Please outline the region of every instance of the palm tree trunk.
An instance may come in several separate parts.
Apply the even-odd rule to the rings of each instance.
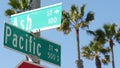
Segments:
[[[114,57],[114,53],[113,46],[114,44],[112,39],[110,39],[109,44],[111,49],[112,57],[112,68],[115,68]]]
[[[80,58],[80,47],[79,43],[80,45],[79,40],[79,29],[76,29],[76,39],[77,47],[78,59],[76,62],[77,62],[77,68],[83,68],[83,62]]]
[[[76,29],[76,39],[77,43],[76,41],[77,45],[77,50],[78,56],[78,60],[80,60],[80,51],[79,38],[79,29]]]
[[[101,68],[101,63],[99,57],[100,56],[96,56],[95,60],[96,62],[95,61],[96,65],[96,68]]]

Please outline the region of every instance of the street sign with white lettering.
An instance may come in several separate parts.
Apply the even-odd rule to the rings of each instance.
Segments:
[[[44,60],[57,65],[60,66],[61,64],[61,46],[55,43],[49,41],[45,39],[41,38],[34,37],[34,36],[26,31],[23,30],[10,24],[6,23],[5,22],[4,31],[4,46],[8,48],[12,49],[25,54],[30,54],[35,56],[39,58],[40,59]]]
[[[61,23],[61,19],[62,7],[62,3],[57,3],[59,4],[56,4],[49,6],[41,8],[28,11],[16,14],[11,16],[11,21],[10,22],[14,25],[25,30],[30,31],[32,30],[33,32],[39,29],[42,31],[43,30],[45,30],[53,28],[59,27]]]

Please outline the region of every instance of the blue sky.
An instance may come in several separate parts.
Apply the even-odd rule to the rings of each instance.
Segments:
[[[90,25],[90,29],[93,30],[97,29],[98,28],[102,28],[102,25],[106,23],[114,23],[118,24],[118,28],[120,28],[120,3],[119,5],[120,1],[118,0],[85,0],[48,0],[42,0],[41,3],[41,5],[42,7],[51,5],[57,3],[62,2],[63,4],[63,10],[69,11],[70,10],[70,6],[73,4],[77,5],[79,8],[82,4],[86,4],[85,14],[86,13],[90,11],[93,11],[95,14],[95,19]],[[61,44],[62,52],[61,59],[62,63],[61,68],[76,68],[75,60],[77,59],[76,44],[76,38],[74,28],[72,31],[69,35],[65,35],[61,32],[56,31],[56,29],[52,29],[50,30],[42,31],[40,36],[48,39],[59,44]],[[8,4],[8,0],[2,0],[0,3],[0,36],[0,67],[5,68],[13,68],[19,63],[23,60],[26,60],[25,55],[18,53],[14,51],[12,51],[3,47],[3,39],[4,25],[4,21],[10,21],[7,19],[9,18],[4,15],[4,11],[8,8],[9,8]],[[86,34],[85,29],[80,29],[80,43],[81,47],[88,44],[92,38],[92,37]],[[117,44],[117,42],[114,48],[115,62],[115,67],[118,68],[120,67],[120,44]],[[95,64],[94,60],[92,61],[86,59],[82,57],[84,65],[84,68],[95,68]],[[41,61],[41,64],[50,68],[59,68],[56,66],[52,65],[45,62]],[[112,68],[111,62],[106,66],[107,65],[102,65],[103,68]],[[108,45],[107,43],[106,45]]]

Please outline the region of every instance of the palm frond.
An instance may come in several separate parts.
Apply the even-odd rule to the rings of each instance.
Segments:
[[[83,50],[82,55],[82,56],[87,58],[88,59],[93,60],[95,55],[94,54],[89,47],[90,46],[85,46],[81,49]]]
[[[104,44],[106,41],[105,34],[103,30],[99,29],[98,29],[95,31],[95,35],[96,34],[94,39],[98,41],[102,44]]]
[[[78,12],[79,14],[78,9],[79,8],[75,6],[75,5],[72,5],[71,8],[70,12],[71,10],[70,15],[70,17],[72,21],[77,21],[79,19]]]
[[[103,60],[102,58],[102,63],[107,65],[110,61],[110,56],[109,55],[105,55],[104,58]]]
[[[96,35],[94,31],[89,30],[85,31],[88,32],[86,33],[94,36]]]
[[[96,52],[96,53],[100,51],[98,50],[100,50],[102,46],[100,42],[95,40],[94,39],[92,46],[92,50]]]
[[[94,36],[94,40],[98,41],[102,44],[104,44],[106,41],[105,37],[105,33],[100,29],[98,29],[95,31],[87,30],[87,33]]]
[[[79,14],[79,18],[82,18],[84,15],[85,6],[87,5],[83,4],[80,8]]]
[[[20,5],[22,10],[25,11],[28,9],[29,9],[29,3],[31,3],[31,0],[30,2],[27,0],[20,0]]]
[[[104,28],[107,38],[110,38],[108,39],[113,38],[114,34],[115,36],[116,30],[116,26],[118,26],[114,23],[115,24],[104,24],[103,28]]]
[[[85,27],[89,28],[88,23],[85,21],[81,21],[78,25],[80,26],[78,27],[85,28]]]
[[[94,20],[94,14],[91,10],[90,13],[89,11],[86,18],[86,22],[88,22],[88,23],[93,20]]]
[[[116,40],[119,44],[120,42],[120,29],[116,32],[115,37]]]
[[[62,18],[60,27],[57,28],[58,31],[63,31],[65,35],[66,34],[69,34],[71,30],[70,25],[69,14],[67,12],[63,11],[62,13],[63,17]]]
[[[30,5],[32,1],[33,0],[9,0],[8,4],[11,6],[11,9],[7,9],[5,12],[6,16],[9,16],[13,14],[22,12],[28,10],[29,10],[31,5]]]
[[[8,16],[15,14],[15,11],[11,9],[8,9],[5,11],[5,15]]]
[[[71,28],[65,28],[67,29],[63,30],[64,34],[69,34],[71,32]]]
[[[19,1],[17,0],[9,0],[8,4],[12,7],[12,8],[17,10],[18,9]]]
[[[100,49],[100,53],[104,54],[105,55],[110,52],[110,48],[108,47],[106,48],[102,48]]]
[[[97,36],[104,37],[105,37],[105,32],[104,34],[103,30],[99,29],[98,28],[95,32]]]
[[[68,18],[69,20],[70,16],[69,13],[63,10],[62,13],[62,18]]]
[[[111,30],[111,34],[114,36],[116,33],[116,29],[117,25],[118,24],[115,23],[111,24],[111,28],[110,26]]]

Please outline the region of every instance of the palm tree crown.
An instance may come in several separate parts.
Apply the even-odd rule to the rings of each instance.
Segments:
[[[79,29],[80,26],[82,28],[88,26],[89,22],[93,20],[94,20],[94,13],[90,11],[90,13],[89,11],[85,19],[84,18],[84,13],[85,5],[82,5],[81,9],[80,7],[80,12],[78,8],[78,6],[77,8],[74,4],[73,6],[72,4],[70,12],[62,11],[62,18],[61,25],[58,29],[59,31],[63,31],[65,34],[69,34],[71,30],[72,27],[76,29]]]
[[[9,0],[8,5],[12,6],[11,7],[11,8],[6,10],[5,13],[6,16],[8,16],[18,13],[32,9],[31,8],[31,6],[32,0]]]
[[[82,48],[83,50],[82,54],[84,58],[85,57],[88,59],[92,60],[97,57],[100,58],[102,58],[101,54],[102,55],[104,56],[102,60],[101,62],[100,60],[99,58],[99,60],[100,64],[98,64],[98,66],[102,64],[100,63],[102,62],[104,64],[108,64],[110,60],[109,57],[108,53],[109,53],[110,50],[109,47],[104,47],[104,45],[103,45],[98,41],[94,41],[90,42],[91,43],[87,46],[85,46]],[[96,59],[96,61],[97,61],[97,60]],[[96,62],[96,64],[97,64],[97,63]]]

